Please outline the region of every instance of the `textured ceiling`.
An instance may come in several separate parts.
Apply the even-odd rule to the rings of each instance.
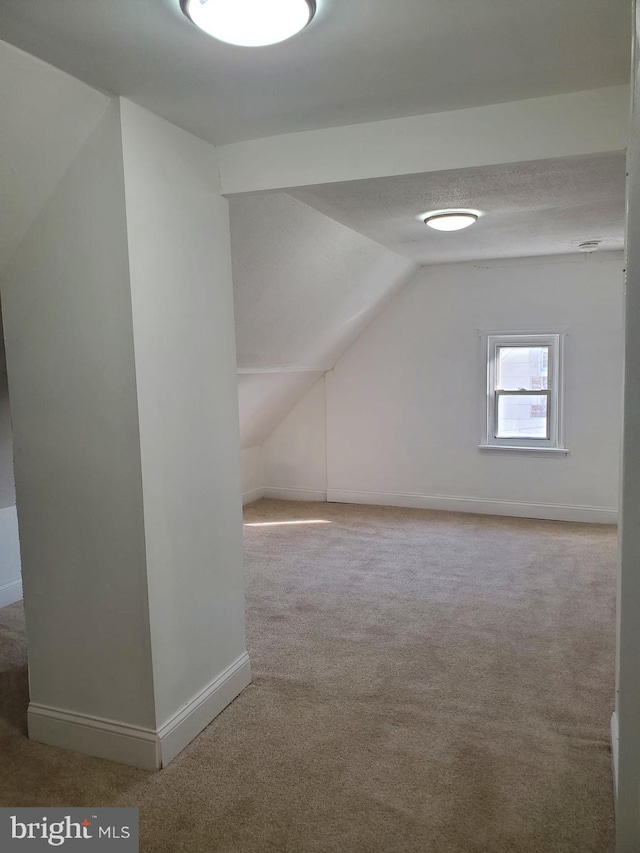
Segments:
[[[579,242],[599,239],[602,249],[619,249],[623,247],[625,204],[625,153],[612,154],[578,157],[331,184],[300,189],[290,194],[337,221],[420,264],[429,264],[491,258],[557,254],[575,252]],[[476,224],[464,231],[452,233],[437,232],[425,226],[418,215],[429,210],[457,207],[479,209],[485,213]]]
[[[196,29],[181,14],[177,0],[2,0],[0,4],[0,36],[101,90],[125,96],[182,127],[217,144],[289,132],[447,110],[628,83],[631,36],[631,4],[626,0],[341,0],[319,0],[317,17],[301,35],[279,45],[254,50],[220,44]]]

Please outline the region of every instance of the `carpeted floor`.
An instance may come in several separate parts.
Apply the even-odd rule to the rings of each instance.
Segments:
[[[145,853],[277,853],[608,853],[612,850],[613,820],[609,725],[614,689],[614,606],[616,534],[613,528],[386,508],[261,500],[246,509],[247,523],[323,519],[331,523],[245,527],[249,641],[254,683],[164,771],[153,774],[29,742],[25,736],[27,685],[23,618],[20,604],[0,610],[0,805],[140,805],[142,848]]]

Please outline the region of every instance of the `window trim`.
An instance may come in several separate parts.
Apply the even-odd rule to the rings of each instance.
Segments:
[[[490,332],[482,335],[483,342],[484,366],[486,381],[483,412],[483,434],[479,448],[490,450],[507,450],[546,453],[565,453],[569,452],[563,445],[563,380],[564,332],[522,332],[506,333]],[[501,390],[495,388],[496,378],[496,355],[499,346],[549,346],[548,381],[548,388],[540,391],[515,391],[510,394],[548,396],[548,437],[540,439],[531,437],[519,438],[499,438],[495,437],[497,418],[497,408]]]

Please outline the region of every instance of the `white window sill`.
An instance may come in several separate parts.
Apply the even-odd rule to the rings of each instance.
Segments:
[[[520,446],[510,445],[497,445],[481,444],[477,447],[483,451],[501,451],[521,453],[526,453],[539,455],[560,454],[565,456],[569,454],[569,448],[550,447],[546,446],[542,447]]]

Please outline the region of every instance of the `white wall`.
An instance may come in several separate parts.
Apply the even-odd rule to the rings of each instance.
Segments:
[[[242,569],[241,475],[228,205],[219,192],[215,148],[128,101],[122,101],[122,131],[143,487],[147,570],[157,725],[162,725],[246,654],[244,619],[244,575]]]
[[[245,448],[261,445],[285,416],[316,382],[322,374],[321,371],[270,371],[268,372],[239,372],[237,377],[240,423],[241,446]]]
[[[0,509],[15,505],[15,492],[13,468],[12,434],[7,381],[6,374],[0,370]]]
[[[146,600],[145,553],[136,390],[119,113],[116,104],[105,115],[33,223],[9,265],[1,286],[14,440],[14,454],[29,651],[31,703],[151,727],[155,723]]]
[[[619,564],[617,591],[617,623],[615,712],[612,716],[611,741],[616,801],[616,853],[635,853],[640,847],[640,813],[638,807],[640,796],[640,587],[638,580],[640,569],[640,528],[638,521],[640,506],[640,373],[638,366],[640,362],[640,4],[634,5],[631,130],[627,161],[628,176],[627,189],[625,327],[625,358],[622,472],[620,493]]]
[[[109,106],[109,97],[56,68],[4,42],[0,41],[0,113],[2,117],[2,143],[0,147],[0,183],[3,201],[0,207],[0,271],[5,267],[36,216]]]
[[[15,501],[15,492],[13,462],[13,447],[12,434],[2,319],[0,314],[0,607],[13,603],[22,597],[18,529]]]
[[[325,500],[327,487],[325,409],[325,380],[323,376],[298,403],[274,431],[264,444],[264,474],[265,494],[270,497],[288,499]]]
[[[0,114],[2,118],[2,143],[0,147],[0,183],[3,201],[0,207],[0,272],[7,266],[35,218],[64,175],[90,134],[107,110],[110,99],[71,76],[0,40],[0,79],[7,83],[0,88]],[[5,364],[0,329],[0,607],[18,601],[22,594],[17,520],[15,498],[11,426]]]
[[[263,448],[259,446],[242,449],[242,481],[243,505],[258,499],[263,496],[264,486],[264,463]]]
[[[2,317],[0,312],[0,509],[15,506],[15,491],[13,465],[13,445],[6,362]]]
[[[20,569],[20,558],[17,513],[15,505],[10,507],[0,508],[0,609],[22,599],[22,585]]]
[[[418,268],[414,262],[393,252],[285,194],[272,193],[248,198],[234,198],[230,204],[231,234],[241,436],[243,449],[262,444],[297,402],[351,344],[381,308]]]
[[[423,268],[327,375],[328,499],[427,506],[520,515],[614,521],[617,507],[622,365],[622,259],[618,253],[599,254]],[[522,453],[479,450],[483,405],[484,361],[479,342],[479,331],[566,330],[564,422],[568,455],[535,456]]]
[[[128,102],[115,100],[38,216],[9,265],[2,286],[30,664],[29,734],[34,739],[151,769],[165,764],[245,687],[251,675],[245,648],[239,440],[228,208],[218,191],[214,148]]]
[[[285,499],[326,500],[325,378],[321,376],[298,402],[271,433],[263,445],[247,448],[242,452],[243,464],[243,502],[247,503],[263,496]]]

